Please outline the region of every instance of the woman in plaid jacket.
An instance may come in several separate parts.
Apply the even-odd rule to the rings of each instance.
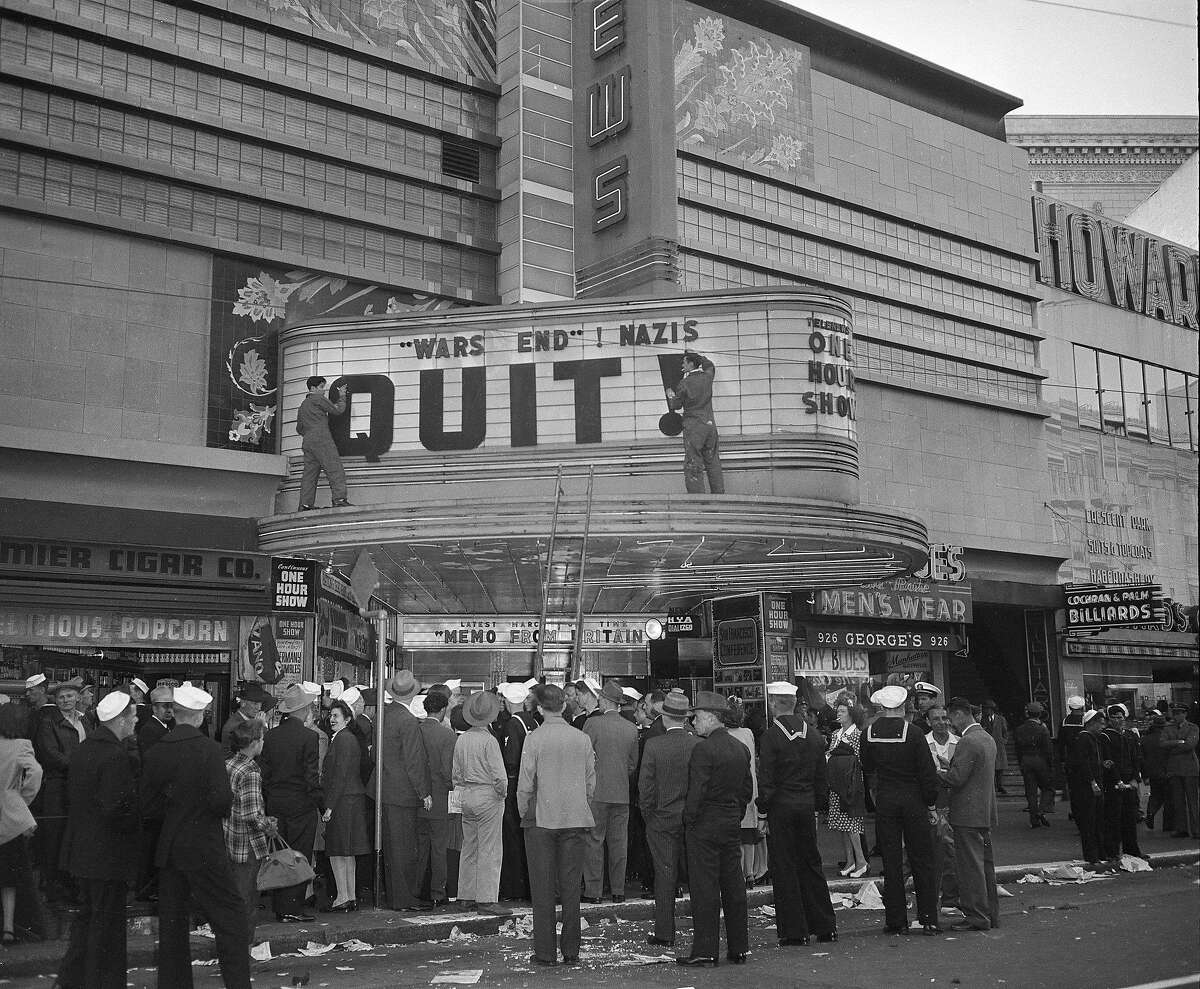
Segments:
[[[256,758],[263,750],[264,724],[256,719],[235,726],[231,732],[234,755],[225,762],[233,797],[229,816],[224,821],[225,841],[239,889],[245,902],[250,939],[253,943],[259,897],[256,882],[260,860],[268,854],[268,839],[277,835],[274,819],[266,816],[262,792],[261,773]]]

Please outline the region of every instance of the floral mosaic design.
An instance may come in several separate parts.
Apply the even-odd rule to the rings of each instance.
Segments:
[[[288,322],[327,316],[352,316],[450,308],[454,301],[438,296],[407,291],[398,292],[374,285],[309,271],[275,268],[242,259],[220,256],[214,258],[208,406],[207,446],[271,454],[277,449],[276,422],[278,331]]]
[[[312,29],[371,46],[395,49],[397,53],[435,67],[491,79],[496,72],[495,0],[258,0],[277,19],[299,22]]]
[[[676,137],[678,148],[706,153],[784,178],[812,177],[810,63],[808,50],[708,13],[690,3],[676,3],[674,17]]]

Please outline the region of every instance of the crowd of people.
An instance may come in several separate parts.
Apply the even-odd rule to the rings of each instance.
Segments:
[[[422,688],[410,670],[399,670],[387,681],[378,752],[364,686],[293,683],[278,697],[251,683],[218,733],[210,724],[213,697],[191,683],[151,690],[138,678],[96,700],[88,683],[29,677],[25,704],[0,705],[0,943],[39,931],[37,881],[48,899],[68,902],[74,910],[70,943],[58,977],[63,988],[124,985],[127,902],[132,896],[158,906],[160,979],[173,986],[191,986],[189,932],[198,919],[210,924],[225,985],[249,986],[250,950],[266,887],[277,922],[309,923],[317,911],[354,912],[361,894],[394,911],[426,911],[445,906],[507,916],[505,901],[532,901],[536,965],[572,964],[579,959],[581,902],[623,901],[632,882],[656,900],[650,945],[676,946],[676,897],[685,885],[691,894],[692,942],[676,959],[683,965],[718,965],[722,914],[730,963],[748,959],[747,887],[769,875],[780,947],[837,941],[838,932],[818,842],[820,822],[842,840],[841,876],[865,878],[873,854],[881,856],[885,932],[938,935],[946,918],[959,931],[990,930],[999,924],[991,837],[1008,726],[993,711],[920,682],[811,707],[795,683],[769,683],[764,710],[717,692],[656,691],[644,696],[618,682],[509,683],[463,696],[457,680]],[[1180,706],[1139,735],[1121,703],[1087,711],[1081,698],[1069,698],[1070,713],[1054,739],[1036,702],[1012,732],[1031,828],[1047,827],[1061,765],[1086,862],[1110,869],[1122,853],[1138,855],[1139,783],[1150,785],[1144,824],[1198,837],[1196,728]],[[379,787],[384,887],[374,891],[374,796]],[[269,884],[262,882],[286,850],[305,867]],[[915,890],[915,919],[906,905],[906,877]],[[873,813],[875,841],[869,851],[865,823]]]

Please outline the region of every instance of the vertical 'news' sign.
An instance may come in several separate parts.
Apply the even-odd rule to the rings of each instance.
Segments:
[[[619,54],[625,45],[627,28],[625,0],[595,0],[591,9],[590,54],[600,76],[586,88],[587,124],[586,142],[589,148],[597,148],[629,129],[632,115],[632,70],[628,62],[621,64]],[[596,166],[592,173],[592,231],[598,232],[625,221],[629,210],[629,164],[627,155],[619,155]]]

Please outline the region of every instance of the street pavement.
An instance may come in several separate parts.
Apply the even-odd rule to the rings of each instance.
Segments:
[[[482,969],[492,982],[481,978],[480,985],[508,985],[501,976],[485,967],[484,960],[502,958],[509,964],[523,951],[527,957],[529,942],[497,936],[501,920],[449,910],[420,915],[363,909],[355,914],[320,914],[312,925],[259,924],[259,939],[269,942],[275,955],[294,952],[308,943],[331,944],[358,938],[373,947],[357,954],[339,949],[321,958],[288,959],[279,968],[258,965],[259,984],[290,985],[290,978],[275,983],[276,975],[301,961],[313,971],[328,969],[332,986],[431,985],[441,958],[480,959],[470,970]],[[1005,911],[1010,913],[1030,896],[1042,895],[1038,887],[1015,885],[1025,865],[1078,861],[1079,843],[1076,827],[1067,820],[1065,805],[1060,805],[1049,828],[1029,829],[1022,802],[1011,798],[1001,800],[1001,825],[993,831],[998,875],[1018,897],[1003,900]],[[610,904],[584,907],[584,916],[593,926],[584,962],[594,942],[601,957],[609,959],[650,948],[634,946],[629,937],[640,938],[648,928],[653,904],[636,898],[636,889],[628,889],[629,901],[617,907]],[[24,985],[49,986],[66,946],[62,940],[0,949],[0,987]],[[1179,839],[1140,828],[1141,849],[1164,871],[1154,874],[1155,881],[1181,872],[1167,867],[1200,860],[1200,847],[1195,839]],[[545,970],[554,983],[568,980],[575,985],[604,984],[603,980],[630,980],[630,965],[587,967],[580,969]],[[154,986],[152,970],[155,942],[152,936],[130,936],[131,986]],[[699,984],[714,973],[698,973],[671,965],[637,969],[637,981],[678,987]],[[836,870],[841,840],[822,831],[820,847],[832,890],[853,891],[860,883],[837,879]],[[1087,891],[1105,890],[1097,902],[1120,902],[1122,891],[1140,889],[1147,877],[1143,874],[1078,887]],[[1182,957],[1169,951],[1155,928],[1121,952],[1121,957],[1144,958],[1149,956]],[[841,928],[853,939],[883,922],[868,911],[839,911]],[[775,941],[769,918],[754,913],[759,947]],[[213,941],[193,937],[193,957],[204,961],[213,958]],[[1109,970],[1092,968],[1093,986],[1137,984],[1134,970],[1128,982],[1107,981]],[[753,911],[770,903],[770,886],[749,891]],[[197,965],[198,985],[219,985],[219,979],[207,978],[216,968]],[[721,966],[722,984],[736,985],[741,967]],[[622,936],[601,950],[598,934]],[[1182,944],[1196,942],[1195,910],[1190,931]],[[1193,906],[1200,904],[1200,890],[1188,886]],[[913,948],[928,947],[927,938],[915,937]],[[681,918],[689,911],[685,899],[676,906]],[[1172,923],[1187,914],[1182,910],[1165,918]],[[413,958],[424,958],[425,970],[414,968]],[[1039,984],[1021,979],[1007,983],[1021,986]],[[878,875],[879,859],[872,859],[872,875]],[[847,943],[838,943],[838,957],[847,952]],[[1010,938],[1007,928],[990,938]],[[787,964],[775,975],[790,977]],[[448,940],[456,926],[461,940]],[[1044,933],[1045,924],[1038,922],[1032,929]],[[1047,971],[1056,971],[1052,952]],[[338,966],[355,970],[356,975],[338,971]],[[536,980],[511,984],[542,984]],[[920,984],[929,986],[932,973]],[[1075,887],[1061,887],[1075,895]],[[1188,971],[1200,971],[1199,963]]]
[[[751,956],[744,967],[723,963],[716,969],[683,969],[669,960],[670,952],[643,944],[651,923],[595,914],[585,935],[579,966],[542,968],[529,963],[531,940],[509,933],[374,947],[357,953],[339,949],[319,957],[283,957],[255,965],[254,986],[285,989],[301,983],[311,989],[355,989],[359,987],[423,987],[460,984],[507,989],[551,987],[662,987],[666,989],[827,987],[831,989],[908,989],[998,987],[1063,989],[1168,985],[1194,986],[1200,983],[1200,868],[1190,864],[1079,885],[1059,886],[1004,884],[1013,896],[1002,899],[1001,927],[992,932],[901,937],[882,934],[882,911],[838,910],[840,941],[806,948],[778,948],[772,919],[759,906],[751,911]],[[157,985],[155,971],[145,967],[129,972],[129,987],[152,989]],[[222,985],[215,965],[195,967],[197,989]],[[6,987],[48,986],[46,978],[0,980]],[[678,946],[685,952],[691,932],[684,920]]]

